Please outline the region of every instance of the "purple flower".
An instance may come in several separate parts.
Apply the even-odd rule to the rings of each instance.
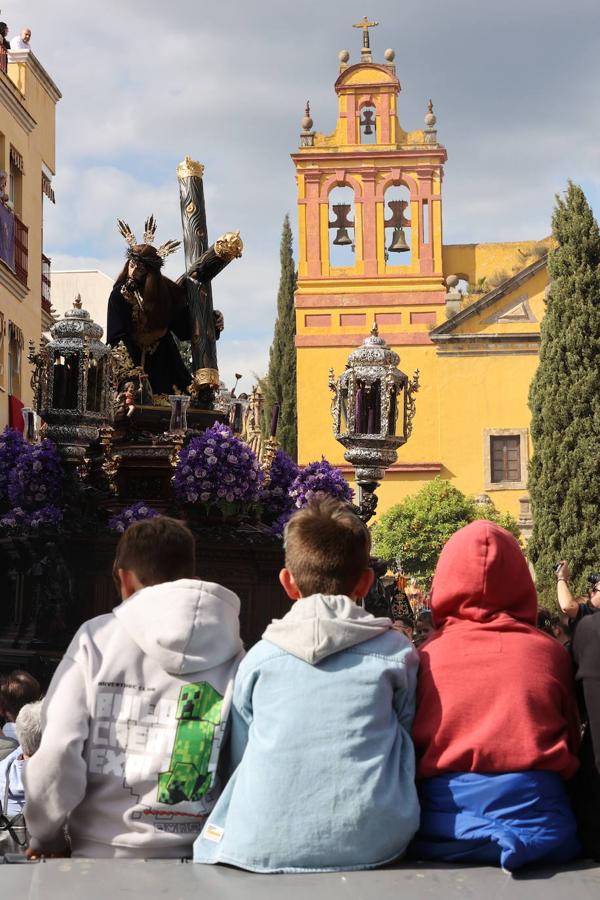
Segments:
[[[350,503],[354,493],[340,471],[323,458],[322,460],[313,462],[304,467],[300,472],[290,488],[290,495],[296,508],[303,508],[316,493],[324,493]]]
[[[253,503],[258,499],[259,488],[263,477],[255,455],[246,444],[236,437],[228,426],[216,423],[200,436],[192,439],[181,451],[173,479],[173,483],[176,496],[184,502],[198,502],[208,505],[218,505],[230,502]],[[203,468],[192,468],[189,475],[190,462],[193,458],[202,459]],[[196,495],[195,499],[191,498],[192,493]]]
[[[116,514],[109,519],[108,525],[109,529],[118,533],[123,533],[128,527],[136,522],[156,517],[161,514],[155,509],[149,506],[143,501],[138,502]]]
[[[289,494],[291,486],[299,474],[299,467],[283,450],[279,449],[276,454],[269,472],[270,480],[261,490],[260,500],[263,511],[263,517],[267,523],[274,522],[283,516],[289,517],[294,507],[293,501]],[[251,471],[249,478],[256,477],[256,473]]]
[[[42,506],[59,506],[62,498],[63,478],[62,465],[56,448],[52,441],[45,439],[38,444],[30,445],[24,442],[8,478],[8,499],[13,506],[32,511]]]
[[[56,527],[62,522],[63,516],[62,512],[58,507],[51,505],[47,505],[33,511],[29,512],[22,508],[17,506],[8,513],[0,517],[0,530],[29,532],[40,528],[44,526],[51,526]]]
[[[21,433],[7,426],[0,435],[0,507],[8,505],[9,501],[8,492],[8,488],[9,478],[21,454],[28,451],[28,445]]]

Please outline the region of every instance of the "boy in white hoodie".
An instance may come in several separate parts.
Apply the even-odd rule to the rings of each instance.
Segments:
[[[26,768],[26,815],[33,854],[61,854],[66,852],[65,829],[69,835],[73,857],[183,857],[191,855],[192,845],[220,791],[217,768],[228,717],[234,674],[244,653],[239,634],[239,598],[223,586],[194,579],[195,549],[193,536],[181,522],[164,516],[133,524],[120,539],[113,569],[123,602],[110,613],[85,622],[75,636],[53,678],[44,704],[42,745]]]
[[[194,861],[206,863],[227,863],[257,872],[319,871],[376,867],[401,855],[418,827],[419,812],[415,783],[415,763],[410,731],[415,704],[418,657],[408,638],[396,632],[390,619],[373,617],[353,601],[366,595],[374,579],[369,564],[370,537],[367,529],[347,505],[328,498],[314,501],[291,518],[285,530],[286,566],[279,577],[294,606],[283,619],[272,623],[244,660],[236,676],[232,717],[232,764],[237,766],[194,846]]]

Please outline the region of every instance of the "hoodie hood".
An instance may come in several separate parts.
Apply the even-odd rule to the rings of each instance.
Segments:
[[[525,557],[516,539],[506,530],[488,521],[478,520],[456,532],[445,545],[437,563],[432,588],[431,605],[435,626],[440,627],[449,619],[465,620],[479,623],[489,621],[503,614],[523,623],[535,625],[537,617],[537,595]]]
[[[317,594],[297,600],[283,619],[273,621],[263,634],[263,638],[312,665],[331,655],[380,635],[392,628],[392,622],[386,618],[377,618],[360,607],[346,596]]]
[[[190,579],[175,581],[143,588],[114,610],[114,614],[131,639],[167,673],[177,675],[201,671],[221,665],[239,654],[244,649],[239,634],[239,621],[240,601],[236,594],[219,584]]]

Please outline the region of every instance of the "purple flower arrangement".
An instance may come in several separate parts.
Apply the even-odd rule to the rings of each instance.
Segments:
[[[47,505],[31,512],[26,511],[20,507],[16,507],[9,512],[0,517],[0,528],[18,531],[27,531],[36,530],[46,526],[52,527],[60,525],[63,519],[63,515],[62,510],[53,505]]]
[[[63,487],[63,471],[55,444],[46,439],[39,444],[31,445],[14,429],[6,428],[0,437],[0,529],[12,531],[31,531],[46,527],[56,527],[63,521],[61,506]]]
[[[6,507],[9,503],[9,498],[8,493],[10,476],[13,471],[20,456],[27,451],[28,446],[21,433],[7,426],[0,435],[0,507]]]
[[[321,460],[310,463],[302,469],[290,487],[290,496],[296,508],[303,508],[316,493],[325,493],[343,501],[350,502],[354,493],[340,471],[323,458]]]
[[[108,523],[109,529],[118,533],[124,533],[130,525],[143,520],[157,517],[160,513],[158,511],[142,501],[139,501],[110,518]]]
[[[241,510],[242,506],[255,503],[258,499],[263,476],[256,456],[249,446],[237,437],[228,426],[217,422],[200,436],[192,439],[181,451],[173,479],[175,494],[181,502],[200,505],[207,509],[213,505],[225,511]]]
[[[292,484],[300,472],[298,465],[282,450],[278,449],[272,463],[269,473],[270,477],[268,483],[262,485],[260,496],[260,501],[262,509],[262,517],[268,522],[278,522],[281,517],[289,517],[294,508],[294,502],[289,493]]]
[[[24,442],[13,469],[9,477],[8,488],[8,499],[12,505],[33,512],[45,506],[58,506],[62,497],[63,475],[60,459],[55,445],[49,439],[43,439],[40,444],[30,445]]]

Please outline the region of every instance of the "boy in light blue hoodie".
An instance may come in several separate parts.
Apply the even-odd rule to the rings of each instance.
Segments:
[[[349,506],[329,498],[316,499],[290,519],[285,532],[285,565],[279,579],[294,605],[284,619],[274,621],[239,666],[234,689],[231,744],[233,774],[194,845],[194,861],[205,863],[225,863],[256,872],[305,872],[373,868],[401,856],[420,823],[415,782],[415,762],[410,730],[414,712],[418,658],[408,639],[392,629],[392,621],[367,614],[355,601],[367,594],[374,577],[369,565],[370,535]]]

